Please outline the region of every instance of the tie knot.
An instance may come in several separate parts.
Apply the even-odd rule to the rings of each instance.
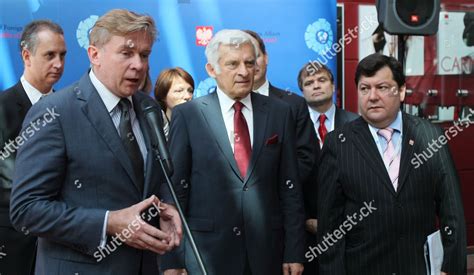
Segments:
[[[327,118],[325,114],[320,114],[319,119],[320,124],[324,124],[324,123]]]
[[[392,137],[394,130],[393,128],[386,128],[378,130],[378,134],[384,138],[388,141],[390,141]]]
[[[244,105],[239,101],[236,101],[233,106],[233,107],[236,112],[240,112],[242,109]]]
[[[130,101],[126,98],[123,98],[120,100],[118,105],[121,111],[126,111],[124,110],[128,111],[129,110],[131,105]]]

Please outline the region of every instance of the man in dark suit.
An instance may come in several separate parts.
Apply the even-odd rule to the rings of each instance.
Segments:
[[[329,68],[325,65],[317,62],[308,62],[303,66],[298,75],[298,85],[303,94],[309,109],[311,120],[313,121],[319,142],[321,148],[323,145],[325,136],[328,133],[348,122],[358,118],[357,114],[338,108],[333,102],[333,98],[335,90],[334,79],[333,75]]]
[[[307,62],[301,69],[298,74],[298,85],[306,101],[305,107],[309,110],[310,117],[314,125],[313,131],[317,137],[317,144],[318,148],[323,146],[324,139],[327,133],[358,117],[359,116],[355,114],[337,107],[333,102],[333,97],[335,89],[333,74],[326,65],[314,62]],[[313,184],[311,189],[306,190],[305,195],[311,198],[308,205],[310,217],[306,222],[306,229],[311,235],[308,236],[308,242],[309,246],[316,246],[317,218],[317,174],[318,166],[315,164],[311,177]],[[305,265],[305,273],[310,274],[316,274],[318,267],[314,258]]]
[[[289,91],[285,91],[272,85],[267,78],[267,70],[269,59],[264,42],[260,36],[256,32],[249,30],[243,30],[256,40],[258,47],[258,55],[256,60],[256,64],[253,88],[253,91],[262,95],[269,96],[276,99],[280,99],[290,105],[296,127],[296,142],[297,154],[298,172],[301,182],[305,188],[309,184],[313,184],[308,180],[319,157],[320,152],[319,147],[315,145],[316,136],[313,128],[314,126],[310,118],[306,103],[304,99],[296,94]]]
[[[161,171],[155,161],[150,148],[150,141],[140,104],[150,98],[137,90],[146,75],[148,60],[156,34],[153,18],[124,10],[113,10],[99,18],[91,31],[88,54],[92,69],[75,84],[40,101],[31,108],[24,121],[22,133],[23,143],[18,152],[11,198],[10,216],[16,229],[25,228],[31,234],[39,237],[37,253],[35,274],[151,274],[158,274],[156,253],[162,254],[179,244],[181,232],[180,221],[174,206],[160,202],[159,198],[165,201],[170,200]],[[160,229],[155,227],[158,216],[160,215]]]
[[[318,237],[318,246],[312,249],[313,256],[319,258],[320,274],[426,274],[424,246],[427,236],[436,231],[439,225],[444,251],[441,271],[445,274],[466,274],[466,231],[458,177],[446,143],[446,138],[441,130],[429,122],[400,111],[400,105],[405,96],[405,78],[401,64],[393,58],[373,53],[362,60],[356,70],[356,80],[361,117],[338,128],[327,136],[321,157],[318,181],[319,186],[318,207],[319,220]],[[442,144],[431,158],[421,165],[414,165],[415,156],[428,149],[428,144],[436,140]]]
[[[317,163],[320,153],[320,148],[317,143],[317,137],[314,129],[314,125],[311,120],[305,100],[294,93],[277,88],[270,83],[267,78],[267,68],[269,59],[264,42],[260,36],[255,32],[250,30],[245,30],[245,32],[251,35],[256,41],[259,47],[258,56],[256,61],[256,65],[253,89],[254,92],[282,100],[291,106],[293,116],[296,127],[296,142],[297,154],[298,172],[303,188],[306,218],[305,222],[307,233],[307,241],[315,237],[311,235],[313,226],[311,225],[315,224],[315,211],[316,197],[314,193],[316,186],[315,176],[317,171]],[[304,274],[310,274],[314,275],[317,269],[315,263],[305,263]]]
[[[173,178],[180,200],[184,206],[189,225],[202,255],[209,274],[255,274],[264,275],[287,274],[301,274],[304,250],[304,218],[303,199],[297,171],[294,125],[289,105],[281,101],[251,92],[254,77],[255,63],[258,47],[249,35],[239,30],[222,30],[213,37],[206,49],[207,62],[206,71],[217,80],[217,91],[209,95],[178,106],[174,109],[171,123],[170,148],[175,167]],[[190,274],[200,274],[189,246],[185,245],[184,253],[164,262],[165,269],[185,267]],[[177,274],[175,270],[167,270],[164,274]]]
[[[36,245],[36,238],[28,234],[27,230],[17,232],[11,224],[9,214],[10,196],[16,153],[19,143],[17,138],[20,132],[23,121],[30,107],[37,102],[40,98],[52,93],[52,86],[59,80],[63,73],[66,50],[62,28],[54,22],[43,20],[36,20],[25,26],[20,42],[21,55],[24,65],[24,72],[18,83],[0,94],[0,201],[0,250],[6,254],[0,261],[0,274],[30,274],[33,270]]]

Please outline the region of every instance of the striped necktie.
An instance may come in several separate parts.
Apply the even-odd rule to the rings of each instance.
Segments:
[[[387,145],[383,154],[383,160],[385,164],[391,181],[395,191],[397,191],[398,183],[399,172],[400,162],[400,156],[399,151],[395,151],[395,149],[392,138],[393,138],[394,129],[390,128],[387,128],[378,130],[378,135],[382,136],[387,142]]]

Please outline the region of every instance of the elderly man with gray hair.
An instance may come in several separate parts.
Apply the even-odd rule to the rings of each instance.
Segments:
[[[248,34],[239,30],[222,30],[215,34],[205,51],[208,62],[205,67],[209,75],[217,80],[216,92],[175,107],[171,122],[170,139],[170,150],[175,169],[172,179],[197,245],[200,249],[208,274],[252,274],[257,275],[302,274],[304,258],[304,218],[303,197],[296,164],[295,127],[289,106],[282,101],[251,92],[253,84],[258,46]],[[180,248],[162,258],[165,274],[182,274],[184,268],[191,274],[200,274],[195,258],[186,239]]]
[[[147,100],[153,102],[147,95],[137,90],[147,74],[149,56],[156,36],[156,28],[152,18],[125,10],[112,10],[98,19],[91,31],[88,55],[92,67],[80,80],[64,90],[49,96],[35,104],[26,116],[22,131],[23,143],[18,152],[11,198],[10,217],[15,228],[25,230],[39,238],[35,274],[42,275],[87,274],[134,275],[154,275],[158,273],[157,254],[162,254],[180,244],[181,223],[174,206],[164,203],[171,200],[163,175],[152,155],[150,136],[146,127],[141,103]]]

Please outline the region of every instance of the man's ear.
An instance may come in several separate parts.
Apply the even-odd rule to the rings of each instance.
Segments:
[[[403,102],[406,94],[406,85],[404,85],[399,88],[400,98],[400,102]]]
[[[96,66],[100,65],[99,58],[99,54],[100,56],[99,49],[95,46],[90,44],[87,50],[88,56],[91,64],[96,65]]]
[[[25,66],[31,66],[31,60],[30,58],[32,55],[29,50],[25,49],[22,49],[21,53],[23,62],[24,62]]]
[[[265,54],[264,57],[264,61],[267,66],[268,66],[269,58],[267,54]]]
[[[205,67],[208,74],[210,76],[213,78],[216,78],[217,74],[214,67],[209,63],[207,63]]]

